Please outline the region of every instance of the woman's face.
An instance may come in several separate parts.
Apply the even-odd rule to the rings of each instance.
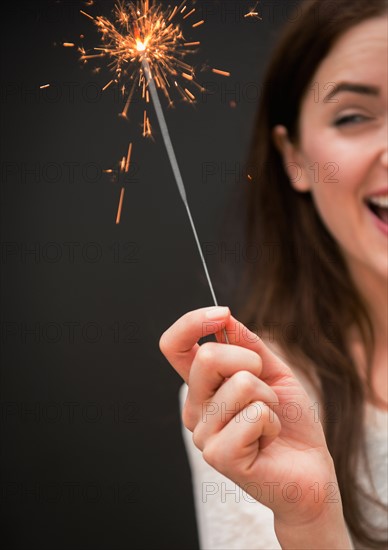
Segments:
[[[388,159],[387,142],[388,138],[387,119],[387,17],[380,17],[363,22],[349,30],[341,37],[319,67],[301,105],[299,145],[295,146],[288,141],[284,127],[275,127],[274,134],[276,141],[283,153],[284,159],[293,187],[300,192],[311,192],[317,209],[324,224],[340,246],[351,271],[367,269],[386,279],[388,275],[388,186],[387,175]]]

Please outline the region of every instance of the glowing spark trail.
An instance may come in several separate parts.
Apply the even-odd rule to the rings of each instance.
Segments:
[[[148,84],[144,76],[142,61],[145,53],[157,86],[166,97],[170,106],[173,104],[172,91],[176,91],[183,101],[195,102],[195,90],[206,91],[196,80],[194,68],[184,60],[187,55],[196,51],[201,41],[185,41],[179,18],[185,23],[196,14],[196,8],[188,9],[186,0],[178,6],[163,8],[161,4],[152,0],[138,0],[134,2],[120,2],[115,6],[114,22],[103,16],[93,17],[81,9],[81,13],[93,21],[101,36],[102,45],[90,51],[80,48],[81,60],[85,62],[94,59],[107,59],[109,68],[115,75],[104,87],[105,91],[111,84],[123,82],[122,93],[127,96],[127,102],[121,114],[126,118],[135,90],[140,88],[143,99],[147,98],[146,89]],[[151,136],[149,123],[144,122],[143,136]],[[180,77],[190,81],[191,89],[179,84]],[[196,28],[204,24],[204,20],[200,19],[190,26]],[[218,74],[228,76],[227,71],[219,71]]]

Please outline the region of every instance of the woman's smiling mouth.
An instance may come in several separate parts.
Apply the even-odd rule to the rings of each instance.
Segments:
[[[383,190],[365,198],[364,202],[372,214],[377,226],[381,230],[386,234],[388,234],[388,190]]]

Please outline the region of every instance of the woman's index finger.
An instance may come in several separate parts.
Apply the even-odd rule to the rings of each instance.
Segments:
[[[292,375],[292,371],[281,359],[278,355],[274,353],[262,339],[258,335],[250,330],[231,315],[230,315],[226,322],[225,328],[229,343],[249,349],[256,352],[262,358],[262,370],[260,378],[267,380],[275,379],[279,377],[288,376]],[[225,342],[225,337],[222,330],[216,333],[216,337],[219,342]]]

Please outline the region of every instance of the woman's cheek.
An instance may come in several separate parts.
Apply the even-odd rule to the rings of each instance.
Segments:
[[[356,227],[359,223],[360,215],[356,189],[354,185],[354,180],[353,175],[348,168],[347,173],[331,161],[326,161],[324,165],[331,173],[324,178],[320,178],[319,183],[313,182],[312,187],[312,194],[315,206],[322,221],[332,236],[341,244],[347,248],[351,245],[355,233]]]

